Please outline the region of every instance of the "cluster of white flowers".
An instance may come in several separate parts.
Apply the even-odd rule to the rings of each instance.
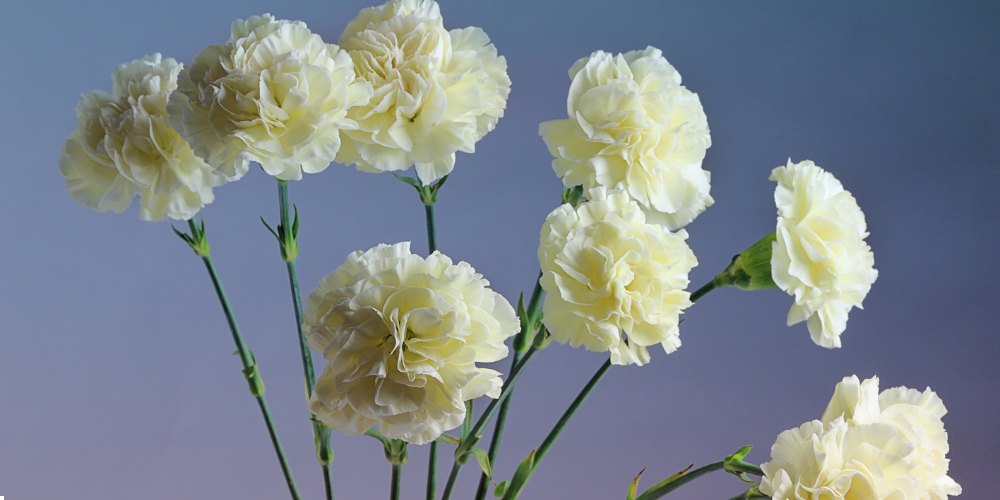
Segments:
[[[356,80],[351,57],[335,45],[327,44],[299,21],[277,20],[269,14],[233,22],[230,39],[225,44],[209,46],[197,56],[191,68],[182,75],[178,90],[171,102],[171,114],[177,127],[191,143],[195,151],[217,170],[231,179],[238,179],[246,173],[250,162],[256,160],[268,174],[284,180],[300,180],[303,173],[321,172],[334,160],[340,148],[342,130],[357,127],[347,116],[348,109],[368,102],[371,92],[369,84]]]
[[[499,55],[484,31],[476,27],[446,31],[437,3],[432,0],[392,0],[384,5],[364,9],[344,30],[339,43],[353,58],[358,76],[372,85],[375,94],[369,103],[352,109],[349,116],[358,125],[345,133],[344,147],[340,160],[366,172],[398,171],[414,166],[421,181],[427,185],[450,173],[454,167],[456,151],[474,152],[476,143],[493,129],[503,114],[510,88],[505,58]]]
[[[228,42],[203,49],[187,72],[177,61],[155,54],[118,66],[111,91],[85,94],[77,108],[79,127],[65,143],[60,168],[72,198],[99,211],[122,211],[139,195],[142,220],[189,219],[213,199],[213,188],[244,175],[253,161],[282,182],[325,170],[335,159],[367,172],[399,171],[414,166],[421,183],[431,184],[452,172],[457,151],[471,152],[503,115],[510,87],[506,63],[479,27],[445,30],[439,7],[433,0],[395,0],[363,10],[346,27],[337,45],[328,44],[299,21],[278,20],[267,14],[233,22]],[[681,85],[681,77],[656,48],[615,55],[598,51],[572,65],[566,118],[542,123],[540,133],[554,157],[553,168],[567,187],[583,186],[586,201],[556,207],[542,225],[538,253],[544,297],[541,320],[555,341],[609,354],[612,365],[644,365],[650,361],[649,347],[658,344],[669,354],[680,347],[680,314],[692,304],[688,275],[698,263],[683,228],[712,204],[709,174],[701,165],[712,140],[699,97]],[[303,324],[309,344],[329,361],[311,394],[310,408],[324,424],[354,435],[376,427],[387,437],[417,444],[429,443],[464,422],[467,400],[501,396],[501,373],[479,365],[501,360],[509,353],[505,341],[527,324],[472,266],[436,252],[425,258],[412,254],[408,242],[354,252],[309,295]],[[948,442],[942,419],[947,410],[935,393],[898,387],[878,393],[878,380],[849,377],[840,382],[822,418],[779,434],[759,489],[776,499],[849,498],[943,499],[962,489],[948,474]],[[805,321],[815,344],[838,348],[850,309],[861,305],[877,276],[863,212],[837,179],[810,161],[791,163],[772,170],[778,216],[773,245],[769,235],[748,250],[747,289],[778,287],[794,297],[787,324]]]
[[[364,252],[353,252],[335,271],[324,278],[308,298],[304,321],[309,344],[329,361],[314,390],[310,407],[320,420],[334,428],[350,434],[361,434],[376,424],[385,436],[417,444],[427,443],[461,424],[466,414],[465,401],[484,396],[498,398],[502,384],[499,372],[476,365],[503,359],[509,353],[504,341],[519,331],[519,322],[512,307],[503,297],[488,288],[489,283],[466,262],[454,263],[438,251],[425,258],[410,253],[409,243],[379,245]]]
[[[837,385],[832,399],[822,417],[780,434],[771,450],[771,461],[762,465],[765,475],[760,486],[761,492],[780,500],[795,500],[807,498],[842,499],[862,498],[869,499],[923,499],[942,500],[961,493],[961,488],[948,474],[948,439],[942,420],[946,410],[940,398],[929,388],[922,392],[900,386],[879,393],[877,377],[861,381],[853,375]]]
[[[707,120],[698,96],[681,85],[681,76],[666,60],[659,49],[649,47],[643,50],[613,55],[600,50],[578,61],[570,70],[571,84],[567,100],[568,118],[541,123],[540,133],[554,158],[553,167],[568,189],[581,184],[588,191],[598,187],[623,189],[643,207],[650,221],[665,224],[672,229],[683,228],[714,202],[710,192],[710,173],[702,169],[702,162],[711,143]]]
[[[868,235],[865,217],[854,198],[835,177],[810,161],[793,163],[789,160],[786,166],[779,166],[773,170],[770,179],[778,183],[775,192],[775,202],[778,208],[778,221],[772,248],[771,271],[775,284],[795,298],[786,320],[789,326],[806,320],[811,337],[816,344],[828,348],[841,347],[840,334],[845,330],[849,310],[853,307],[861,308],[863,300],[877,277],[872,250],[864,240]]]
[[[187,142],[170,126],[167,115],[168,98],[177,87],[177,80],[183,66],[173,59],[153,54],[118,66],[112,76],[113,84],[111,93],[96,91],[83,96],[77,108],[78,128],[65,143],[60,163],[60,169],[71,196],[83,205],[101,212],[109,211],[120,212],[126,209],[137,194],[140,198],[140,218],[144,220],[188,219],[214,199],[213,188],[225,182],[224,178],[214,174],[207,164],[193,152]]]
[[[638,204],[622,191],[605,192],[601,187],[591,192],[591,199],[576,208],[568,204],[560,206],[547,217],[541,231],[538,257],[542,272],[540,283],[547,293],[543,306],[543,321],[555,340],[594,351],[609,352],[613,365],[646,364],[650,359],[647,347],[660,343],[668,354],[681,346],[678,327],[680,313],[691,304],[687,288],[689,271],[697,265],[697,260],[685,241],[687,235],[685,231],[673,232],[660,225],[648,223]]]

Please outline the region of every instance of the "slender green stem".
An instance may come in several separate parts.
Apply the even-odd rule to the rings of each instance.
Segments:
[[[390,500],[398,500],[400,496],[401,468],[402,466],[399,464],[392,464],[391,469],[392,469],[391,476],[390,496]]]
[[[448,500],[450,497],[457,479],[461,464],[456,460],[451,469],[447,480],[446,485],[444,492],[442,496],[442,500]]]
[[[460,439],[465,439],[466,435],[467,436],[473,422],[474,412],[474,400],[469,400],[465,402],[466,408],[466,412],[464,420],[460,430]]]
[[[296,500],[300,499],[300,495],[298,491],[289,465],[283,451],[281,443],[273,424],[266,399],[261,394],[255,397],[255,398],[265,422],[272,445],[278,457],[281,469],[287,484],[291,498]]]
[[[662,497],[682,486],[702,476],[718,470],[723,470],[724,466],[724,462],[721,461],[712,463],[685,473],[675,478],[667,484],[659,485],[639,495],[635,500],[654,500]]]
[[[467,438],[459,444],[459,448],[456,452],[456,457],[462,456],[473,448],[480,437],[483,429],[499,406],[512,393],[516,380],[522,372],[524,367],[538,350],[532,345],[525,353],[518,364],[513,368],[503,386],[500,396],[496,399],[491,401],[469,431]],[[459,470],[464,464],[464,460],[455,460],[450,473],[441,500],[448,500],[453,490]]]
[[[311,353],[307,345],[303,329],[303,309],[295,262],[297,257],[297,243],[296,239],[297,221],[291,221],[287,181],[278,180],[280,220],[280,233],[283,239],[279,242],[283,245],[282,255],[285,261],[294,311],[297,335],[303,369],[306,402],[310,400],[315,384],[315,373]],[[312,427],[317,459],[321,466],[324,483],[325,496],[327,500],[333,500],[334,496],[330,471],[332,456],[330,449],[330,431],[310,413],[309,416]],[[294,250],[289,250],[287,246],[292,246]]]
[[[489,463],[493,464],[499,451],[500,444],[503,436],[507,416],[513,397],[513,391],[501,404],[488,450]],[[541,274],[539,275],[529,301],[527,312],[529,319],[533,319],[540,309],[542,297],[544,293],[540,283]],[[489,491],[490,479],[483,473],[480,478],[475,498],[477,500],[484,500]],[[512,357],[511,370],[518,365],[522,355],[516,349]],[[518,335],[527,335],[528,332],[522,331]]]
[[[436,495],[436,472],[438,444],[435,440],[429,444],[428,471],[427,475],[426,496],[427,500],[433,500]],[[434,205],[433,200],[425,200],[421,196],[425,211],[425,216],[428,245],[428,254],[435,252],[437,250]],[[463,433],[467,425],[463,422]],[[471,408],[467,407],[467,412],[471,411]]]
[[[434,205],[432,204],[424,204],[425,211],[426,227],[428,243],[428,253],[432,253],[437,250],[435,222]]]
[[[201,258],[209,275],[225,316],[235,345],[243,367],[243,373],[249,383],[251,392],[256,400],[262,416],[292,499],[299,500],[300,496],[282,447],[280,440],[274,427],[264,393],[264,386],[252,352],[246,345],[243,339],[229,300],[216,271],[213,261],[207,251]],[[196,227],[194,221],[188,220],[192,233],[196,233]]]
[[[694,470],[680,472],[651,487],[637,497],[636,500],[652,500],[660,498],[676,490],[682,486],[706,474],[719,470],[724,470],[733,474],[752,474],[763,477],[763,473],[759,466],[730,457],[725,460],[709,464]],[[752,487],[749,492],[734,498],[762,498],[754,495]]]
[[[718,275],[709,282],[691,294],[690,299],[693,303],[711,291],[717,288],[721,288],[729,285],[730,284],[723,273]]]
[[[611,366],[611,362],[609,357],[598,369],[570,405],[536,451],[534,463],[536,469],[550,448],[561,433],[564,428],[601,379]]]
[[[438,445],[437,441],[432,441],[429,446],[429,460],[426,487],[426,500],[434,500],[436,493],[436,469],[438,449]]]

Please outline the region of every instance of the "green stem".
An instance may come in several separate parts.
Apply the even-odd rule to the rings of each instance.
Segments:
[[[725,273],[721,273],[715,277],[709,282],[691,294],[690,299],[692,303],[696,301],[711,291],[717,288],[721,288],[730,285],[730,282],[725,275]]]
[[[498,453],[505,427],[505,423],[513,395],[512,390],[510,395],[501,403],[488,451],[489,464],[494,464]],[[540,282],[541,275],[539,275],[532,293],[527,310],[527,315],[531,321],[540,309],[543,292]],[[483,473],[480,478],[475,498],[477,500],[484,500],[489,491],[490,479]],[[512,357],[511,370],[518,365],[521,358],[521,353],[515,349]],[[517,336],[526,335],[528,332],[522,331]]]
[[[426,496],[427,500],[433,500],[436,495],[436,472],[438,445],[437,441],[432,441],[429,446],[428,471],[427,475]],[[434,204],[432,200],[425,200],[421,195],[421,200],[424,205],[427,237],[428,243],[428,254],[434,253],[437,249]],[[467,425],[463,422],[463,433]],[[467,413],[472,408],[467,407]]]
[[[428,253],[432,253],[437,250],[436,235],[435,223],[434,206],[433,204],[424,204],[425,211],[426,227],[428,243]]]
[[[752,474],[763,477],[763,473],[759,466],[739,460],[727,460],[721,461],[709,464],[694,470],[681,472],[651,487],[637,497],[636,500],[654,500],[662,497],[688,483],[711,472],[722,470],[735,474]],[[735,498],[761,498],[745,494]]]
[[[561,433],[564,428],[601,379],[611,366],[610,358],[601,365],[567,409],[536,451],[533,470],[537,467],[549,449]]]
[[[671,481],[665,484],[657,485],[638,496],[635,500],[652,500],[660,498],[688,483],[702,476],[718,470],[723,470],[724,466],[724,461],[719,461],[690,471],[675,478]]]
[[[432,441],[429,446],[429,458],[428,471],[426,485],[426,500],[434,500],[436,493],[436,468],[438,449],[438,445],[437,441]]]
[[[315,383],[315,373],[311,353],[308,347],[303,329],[303,309],[295,262],[297,256],[296,223],[290,220],[288,188],[287,181],[278,179],[280,222],[279,231],[283,238],[281,242],[283,249],[289,245],[294,246],[294,251],[283,250],[282,254],[285,261],[296,323],[298,341],[303,369],[306,401],[310,401]],[[330,462],[332,458],[329,441],[331,432],[310,413],[309,415],[312,428],[317,459],[321,466],[324,483],[324,489],[326,500],[333,500],[334,496],[330,471]]]
[[[456,452],[456,458],[463,456],[463,460],[455,459],[442,496],[442,500],[448,500],[453,490],[459,470],[464,463],[464,456],[472,450],[481,435],[483,428],[488,422],[501,403],[512,393],[515,381],[522,372],[523,368],[536,352],[536,348],[532,346],[525,353],[518,364],[513,368],[503,386],[501,393],[498,398],[491,401],[469,431],[467,438],[460,443]]]
[[[400,496],[401,468],[401,464],[392,464],[390,498],[390,500],[398,500]]]
[[[274,427],[264,393],[264,386],[252,352],[246,347],[230,303],[216,271],[214,263],[209,254],[205,253],[201,257],[211,280],[227,321],[234,342],[243,367],[243,373],[250,385],[251,392],[256,400],[262,416],[292,499],[299,500],[300,496],[282,447],[280,440]],[[188,220],[192,233],[196,232],[195,222]]]

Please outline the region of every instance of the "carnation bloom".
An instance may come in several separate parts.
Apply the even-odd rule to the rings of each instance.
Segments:
[[[698,96],[681,85],[681,76],[656,48],[648,47],[644,50],[615,55],[600,51],[578,61],[570,69],[571,84],[567,100],[568,118],[541,123],[539,131],[554,158],[552,167],[568,188],[581,185],[588,191],[598,187],[623,189],[640,204],[651,222],[662,223],[675,230],[685,226],[714,202],[710,192],[710,173],[702,169],[702,162],[711,142],[707,120]]]
[[[893,426],[899,434],[911,444],[913,448],[909,458],[915,465],[910,474],[917,482],[920,492],[919,498],[944,499],[949,495],[961,494],[961,487],[948,475],[949,461],[946,457],[949,450],[948,437],[942,419],[947,412],[943,402],[930,387],[922,392],[904,387],[896,387],[879,392],[879,379],[875,377],[861,381],[856,375],[844,379],[837,386],[832,399],[822,417],[824,423],[840,417],[854,425],[881,423]]]
[[[824,499],[834,500],[857,499],[891,499],[904,500],[910,498],[907,494],[913,490],[908,474],[913,465],[904,459],[911,452],[911,446],[895,432],[892,426],[875,424],[853,427],[839,419],[826,424],[816,419],[797,428],[781,432],[771,450],[771,461],[760,466],[765,473],[760,485],[761,492],[777,500]]]
[[[452,172],[456,151],[474,152],[476,143],[492,130],[503,113],[510,87],[505,59],[498,54],[485,32],[476,26],[446,31],[437,3],[432,0],[393,0],[381,6],[363,9],[348,25],[338,42],[353,58],[358,77],[373,85],[374,95],[369,104],[352,109],[349,115],[359,126],[347,132],[339,160],[366,172],[399,171],[414,165],[421,182],[429,184]]]
[[[678,327],[680,313],[691,304],[687,288],[689,271],[697,265],[697,260],[685,241],[687,235],[685,231],[673,232],[660,225],[647,223],[640,206],[624,192],[595,189],[589,201],[575,208],[568,204],[562,205],[549,214],[542,227],[538,255],[542,273],[540,283],[547,293],[543,306],[543,322],[556,341],[595,351],[610,352],[612,364],[646,364],[650,360],[647,347],[660,343],[668,354],[681,346]]]
[[[779,166],[772,171],[770,179],[778,183],[775,192],[778,218],[771,258],[772,277],[776,285],[795,298],[786,320],[789,326],[806,320],[812,340],[818,345],[829,348],[841,347],[840,334],[845,330],[849,310],[853,307],[861,308],[863,300],[877,277],[872,250],[864,240],[868,235],[865,218],[852,195],[830,174],[810,161],[793,163],[789,160],[786,166]]]
[[[300,180],[303,174],[323,171],[335,158],[341,143],[340,131],[357,126],[346,116],[349,108],[367,102],[371,92],[367,84],[356,81],[351,58],[335,45],[327,44],[299,21],[276,20],[270,13],[233,22],[230,39],[224,44],[208,46],[196,58],[190,69],[181,75],[178,91],[171,100],[171,115],[177,128],[190,142],[195,151],[217,170],[232,180],[245,175],[252,160],[258,162],[267,173],[283,180]]]
[[[941,418],[946,412],[943,403],[931,389],[920,392],[903,387],[889,389],[879,394],[877,377],[862,381],[854,376],[843,379],[821,418],[780,434],[771,451],[771,461],[760,466],[765,474],[760,486],[761,491],[775,499],[829,498],[834,499],[872,498],[887,499],[923,499],[942,500],[961,493],[961,487],[948,476],[947,437]]]
[[[425,258],[410,253],[408,242],[353,252],[334,272],[326,276],[308,298],[304,321],[308,343],[329,361],[315,387],[310,408],[328,426],[350,434],[360,434],[376,424],[385,436],[417,444],[427,443],[461,424],[466,414],[465,402],[484,395],[495,398],[500,394],[502,383],[499,372],[476,365],[503,359],[509,352],[503,341],[519,331],[519,322],[512,307],[503,297],[488,288],[489,283],[466,262],[455,263],[438,251]]]
[[[140,219],[152,221],[168,218],[182,220],[191,218],[214,199],[212,188],[225,182],[201,158],[197,157],[184,139],[170,126],[167,116],[167,99],[177,87],[177,78],[183,66],[175,60],[152,54],[119,66],[112,75],[113,85],[111,93],[97,91],[84,95],[77,107],[78,128],[65,143],[60,163],[60,170],[71,196],[83,205],[101,212],[109,211],[120,212],[125,210],[137,194],[140,198]]]

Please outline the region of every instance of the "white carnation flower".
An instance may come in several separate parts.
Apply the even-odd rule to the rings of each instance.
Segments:
[[[111,93],[97,91],[84,95],[77,107],[78,128],[65,143],[60,163],[60,170],[71,196],[83,205],[101,212],[109,211],[120,212],[125,210],[137,194],[140,198],[140,219],[152,221],[168,218],[182,220],[189,219],[214,199],[212,188],[224,183],[225,179],[214,174],[209,166],[193,152],[190,146],[169,124],[167,113],[168,98],[177,87],[177,78],[183,66],[175,60],[152,54],[119,66],[112,75],[113,85]]]
[[[797,428],[781,432],[771,450],[771,461],[761,465],[764,474],[760,486],[760,491],[776,500],[826,499],[833,500],[868,499],[889,499],[904,500],[912,497],[913,483],[908,474],[914,465],[905,458],[911,453],[911,445],[897,434],[892,426],[881,424],[851,426],[839,419],[826,424],[816,419]]]
[[[929,387],[922,392],[904,387],[891,388],[879,393],[879,382],[877,376],[860,382],[857,376],[845,377],[837,386],[832,399],[822,417],[824,423],[841,417],[851,424],[881,423],[894,426],[897,432],[912,445],[913,450],[909,458],[915,465],[910,474],[917,483],[920,495],[912,498],[933,499],[944,499],[951,495],[960,495],[961,486],[948,476],[949,461],[946,457],[949,450],[948,437],[942,418],[947,412],[942,400]]]
[[[624,192],[595,189],[589,201],[575,208],[568,204],[562,205],[549,214],[542,228],[538,256],[542,272],[541,285],[547,293],[543,305],[543,322],[555,340],[593,351],[610,352],[612,364],[646,364],[650,359],[647,347],[660,343],[668,354],[681,346],[678,326],[680,313],[691,304],[686,288],[689,283],[688,273],[698,262],[686,242],[687,232],[672,232],[660,225],[647,223],[640,206]]]
[[[684,227],[714,202],[710,192],[710,173],[702,169],[702,162],[711,143],[708,123],[698,96],[681,85],[681,76],[656,48],[649,47],[644,50],[615,55],[600,51],[578,61],[570,69],[571,84],[567,100],[568,118],[541,123],[539,132],[554,157],[553,168],[567,188],[581,185],[588,191],[598,187],[623,189],[640,204],[651,222],[664,224],[675,230]]]
[[[841,347],[840,335],[845,330],[849,310],[853,307],[861,308],[863,300],[877,277],[872,250],[864,240],[868,234],[864,215],[853,197],[835,177],[809,160],[794,164],[789,160],[786,166],[779,166],[772,171],[770,179],[778,183],[775,194],[778,216],[771,261],[772,278],[777,286],[795,298],[787,318],[789,326],[806,320],[812,340],[818,345],[829,348]]]
[[[325,43],[300,21],[276,20],[270,13],[233,22],[230,39],[224,44],[206,47],[196,58],[190,69],[181,75],[180,88],[171,101],[171,115],[177,128],[188,138],[196,152],[221,173],[234,180],[246,174],[251,161],[257,161],[267,173],[281,180],[300,180],[303,173],[316,173],[325,169],[335,158],[341,146],[341,131],[357,126],[347,115],[348,109],[367,102],[371,91],[367,84],[356,81],[351,57],[334,45]]]
[[[353,109],[349,115],[359,126],[347,132],[339,160],[366,172],[399,171],[414,165],[421,182],[429,184],[452,172],[456,151],[474,152],[476,143],[492,130],[503,113],[510,87],[505,58],[499,55],[483,30],[473,27],[448,31],[444,28],[438,5],[432,0],[393,0],[381,6],[363,9],[348,25],[338,42],[353,58],[358,77],[373,85],[374,96],[367,105]]]
[[[760,466],[765,474],[759,489],[773,498],[794,500],[810,498],[850,499],[857,498],[942,500],[961,493],[961,487],[948,475],[948,443],[942,420],[946,410],[941,400],[929,388],[922,393],[905,387],[893,388],[879,393],[877,377],[861,381],[855,375],[839,383],[822,418],[780,434],[771,451],[771,461]]]
[[[310,407],[319,419],[331,427],[350,434],[360,434],[376,424],[385,436],[417,444],[427,443],[461,424],[466,414],[465,402],[484,395],[495,398],[500,394],[502,383],[499,372],[476,365],[501,360],[509,353],[503,341],[519,331],[519,322],[512,307],[503,297],[488,288],[489,283],[466,262],[454,263],[438,251],[425,258],[410,253],[408,242],[391,245],[380,245],[364,252],[354,252],[309,295],[303,324],[311,347],[322,353],[329,363],[315,386]]]

